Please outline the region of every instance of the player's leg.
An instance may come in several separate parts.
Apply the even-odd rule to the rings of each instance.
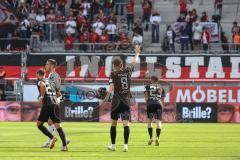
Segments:
[[[68,150],[67,146],[66,137],[64,131],[61,126],[60,123],[56,123],[54,122],[55,127],[61,139],[62,143],[62,151],[67,151]]]
[[[114,119],[112,119],[110,130],[111,143],[112,144],[108,146],[108,149],[112,151],[115,151],[116,149],[116,133],[117,121],[115,117]]]
[[[129,120],[123,120],[124,132],[124,152],[127,152],[128,150],[128,143],[130,132],[129,124]]]
[[[45,135],[48,137],[50,138],[48,139],[53,139],[54,137],[47,129],[43,124],[45,123],[43,121],[39,121],[38,119],[37,124],[37,126],[40,131]]]
[[[52,107],[52,114],[50,116],[51,119],[54,124],[57,131],[61,139],[62,143],[62,151],[66,151],[68,150],[67,148],[66,137],[64,132],[60,124],[61,123],[60,116],[60,109],[58,105],[54,105],[50,107]]]
[[[162,108],[160,105],[157,110],[156,121],[156,146],[159,146],[159,142],[162,126]]]
[[[48,130],[52,135],[55,129],[55,127],[51,119],[49,117],[47,124],[48,122]],[[48,140],[44,143],[42,147],[45,148],[49,148],[51,139],[49,137]]]
[[[159,141],[162,127],[162,121],[160,119],[156,119],[156,146],[159,146]]]
[[[48,121],[48,128],[49,132],[53,134],[55,130],[57,134],[58,133],[52,120],[49,118]],[[42,147],[45,148],[49,148],[50,143],[51,139],[48,139],[44,144]],[[67,144],[71,143],[69,142],[71,141],[66,138],[66,139]]]
[[[153,141],[153,131],[152,122],[152,118],[147,118],[147,123],[148,133],[150,138],[148,142],[148,145],[151,145]]]

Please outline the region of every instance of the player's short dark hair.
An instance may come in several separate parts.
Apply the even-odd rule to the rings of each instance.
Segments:
[[[116,67],[123,67],[123,61],[119,58],[117,58],[113,60],[113,65]]]
[[[55,68],[57,65],[57,61],[53,59],[48,59],[47,61],[53,65]]]
[[[44,69],[39,69],[37,72],[38,75],[43,76],[44,76],[46,72],[45,71]]]
[[[156,76],[151,76],[151,80],[155,82],[159,81],[159,78]]]

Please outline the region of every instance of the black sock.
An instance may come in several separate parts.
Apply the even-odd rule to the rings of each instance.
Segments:
[[[128,144],[129,134],[130,134],[130,130],[129,126],[125,126],[124,129],[124,144]]]
[[[152,131],[153,129],[152,128],[148,128],[148,132],[150,137],[151,140],[153,136]]]
[[[38,129],[45,135],[51,139],[54,137],[48,130],[45,126],[44,127],[42,123],[41,125],[38,126]]]
[[[157,128],[156,131],[156,135],[159,140],[160,137],[161,129]]]
[[[58,132],[62,142],[63,147],[64,146],[66,146],[66,139],[65,134],[62,128],[61,127],[57,129]]]
[[[116,138],[116,126],[111,126],[110,130],[111,142],[113,144],[115,144]]]

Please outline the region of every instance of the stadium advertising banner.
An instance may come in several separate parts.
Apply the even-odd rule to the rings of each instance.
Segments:
[[[200,81],[239,81],[240,75],[239,67],[240,61],[240,56],[201,56],[193,55],[189,56],[165,55],[141,55],[138,63],[132,76],[135,82],[140,80],[142,81],[148,79],[153,75],[161,75],[162,79],[164,80],[182,82],[188,82],[193,80]],[[94,81],[107,81],[111,71],[112,60],[116,57],[110,55],[110,56],[103,55],[99,56],[91,56],[87,55],[75,56],[57,55],[53,56],[47,55],[29,55],[27,63],[28,71],[28,78],[33,79],[35,78],[35,74],[38,69],[44,66],[47,59],[52,58],[56,59],[59,65],[57,68],[57,72],[59,72],[62,78],[65,78],[65,80],[77,80],[89,82]],[[122,56],[122,57],[126,63],[130,63],[133,56]]]
[[[61,102],[60,113],[60,118],[64,121],[81,121],[98,122],[99,120],[99,110],[98,103],[94,103],[88,102],[90,103],[84,102],[80,103],[64,102],[62,104]]]
[[[234,122],[232,123],[240,122],[240,87],[236,86],[232,87],[202,86],[194,87],[196,86],[173,86],[171,90],[166,94],[166,104],[163,110],[163,121],[166,122],[225,122],[223,123]],[[63,103],[61,107],[65,113],[65,105],[69,111],[75,113],[74,107],[78,106],[85,105],[85,106],[76,110],[81,113],[85,111],[86,115],[91,110],[87,110],[89,106],[97,106],[97,108],[92,107],[98,111],[99,119],[100,122],[110,122],[111,103],[104,103],[99,106],[99,100],[95,97],[97,97],[97,89],[101,87],[107,87],[107,85],[66,85],[63,89],[66,94],[65,97],[68,101],[67,103]],[[146,106],[143,95],[144,89],[143,84],[138,86],[133,86],[131,89],[133,97],[133,102],[131,106],[132,120],[134,122],[140,121],[141,122],[146,122]],[[37,91],[34,85],[27,85],[27,87],[23,86],[30,92]],[[25,97],[24,101],[36,101],[36,97],[24,96]],[[198,115],[193,118],[187,118],[186,116],[188,112],[189,117],[193,114]],[[89,119],[85,118],[79,120],[84,120],[89,121]],[[73,106],[70,111],[69,106]],[[210,113],[209,116],[204,114]],[[68,119],[72,120],[70,113],[70,118]],[[73,118],[78,121],[75,117]],[[93,113],[93,117],[95,117]]]
[[[40,103],[32,102],[14,102],[0,101],[0,121],[36,121],[38,117],[41,107],[39,104]]]
[[[177,122],[217,122],[217,104],[215,103],[177,103]]]
[[[190,82],[195,81],[206,82],[212,81],[216,82],[229,81],[239,81],[240,75],[239,67],[240,65],[240,56],[231,56],[225,55],[219,56],[201,55],[203,56],[193,55],[145,55],[141,55],[137,65],[135,66],[135,70],[132,76],[134,82],[145,81],[153,75],[160,75],[163,80],[178,82]],[[57,71],[63,79],[71,81],[76,80],[84,82],[91,82],[95,81],[102,82],[107,82],[112,69],[112,60],[117,56],[113,56],[109,52],[109,56],[105,55],[93,56],[87,55],[75,56],[59,54],[55,55],[27,55],[27,78],[32,79],[36,78],[35,74],[37,70],[44,67],[47,59],[52,58],[57,60],[58,64]],[[7,75],[6,79],[21,78],[21,55],[0,55],[0,64],[6,71]],[[126,64],[130,63],[133,57],[134,56],[129,55],[127,56],[120,56]]]

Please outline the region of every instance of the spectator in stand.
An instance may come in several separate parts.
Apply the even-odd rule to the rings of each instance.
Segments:
[[[235,34],[234,35],[233,39],[234,47],[235,52],[236,51],[240,51],[240,32],[239,32]]]
[[[229,41],[229,40],[225,33],[226,32],[222,32],[221,34],[221,38],[222,48],[224,52],[228,52],[229,50],[229,43],[228,45]]]
[[[118,27],[118,36],[116,37],[119,37],[123,34],[127,34],[128,32],[127,26],[128,27],[125,19],[123,17],[120,21],[120,24],[119,22],[117,29]]]
[[[36,20],[37,22],[40,27],[41,31],[40,32],[40,38],[42,42],[45,38],[44,37],[44,23],[46,19],[45,15],[43,14],[43,10],[40,10],[38,15],[36,16]]]
[[[177,22],[185,22],[185,20],[186,18],[184,14],[182,14],[178,17]]]
[[[150,20],[152,27],[152,43],[159,43],[160,34],[159,31],[160,24],[162,20],[161,17],[160,13],[157,11],[153,11],[152,16],[151,14]]]
[[[88,43],[88,32],[86,31],[84,31],[80,36],[79,42],[81,43],[80,46],[80,48],[78,49],[85,51],[89,50],[88,49],[88,47],[86,43]]]
[[[50,10],[54,8],[54,6],[52,0],[45,0],[44,7],[44,11],[45,13],[44,14],[46,15],[50,13]]]
[[[134,20],[134,7],[135,5],[134,0],[128,0],[127,5],[126,3],[127,16],[127,20],[128,30],[130,30],[130,25],[133,26]]]
[[[209,20],[208,16],[206,12],[202,12],[202,17],[200,19],[201,22],[209,22]]]
[[[126,33],[122,33],[119,39],[119,48],[117,49],[121,50],[125,50],[130,48],[131,44],[131,42],[127,34]]]
[[[142,36],[143,36],[143,29],[141,25],[141,23],[139,23],[135,22],[133,27],[133,31],[132,29],[133,33],[137,32],[138,33]]]
[[[239,24],[235,21],[233,22],[232,31],[232,41],[233,43],[235,34],[239,34],[237,33],[240,32],[240,26],[237,25]]]
[[[83,12],[81,11],[79,11],[79,13],[77,17],[76,16],[77,27],[79,31],[79,33],[83,33],[85,31],[87,23],[86,19],[83,15]]]
[[[35,49],[33,48],[39,46],[40,38],[41,29],[36,20],[33,20],[30,25],[30,35],[31,33],[30,40],[30,48],[33,49]],[[35,40],[37,41],[34,41]]]
[[[203,48],[204,51],[208,51],[209,47],[209,43],[210,43],[211,36],[210,32],[209,32],[207,27],[203,27],[203,31],[201,36],[201,40]]]
[[[214,5],[215,13],[220,14],[218,15],[222,16],[222,10],[223,4],[223,0],[215,0]]]
[[[73,12],[74,16],[77,16],[79,11],[81,7],[81,1],[79,0],[72,0],[72,2],[70,6],[70,11]]]
[[[97,20],[93,25],[94,26],[92,26],[95,31],[98,35],[98,36],[102,35],[102,32],[104,28],[104,26],[103,21],[102,23],[99,17]]]
[[[188,5],[186,0],[179,0],[180,16],[182,14],[184,14],[186,16],[188,12]]]
[[[28,16],[28,19],[30,22],[37,19],[36,18],[37,15],[34,9],[32,9]]]
[[[191,18],[193,22],[196,22],[198,19],[197,9],[196,11],[195,7],[192,11],[192,13]]]
[[[181,48],[181,52],[182,54],[185,50],[188,51],[189,49],[188,45],[189,43],[189,32],[188,28],[189,29],[186,22],[184,22],[182,26],[180,28],[180,38]]]
[[[103,8],[104,6],[104,11],[105,15],[109,16],[112,11],[113,11],[114,5],[114,0],[105,0],[104,3]]]
[[[117,24],[117,15],[116,17],[115,13],[112,12],[107,18],[106,22],[107,21],[108,24],[110,21],[111,19],[112,21],[116,26]]]
[[[64,39],[65,49],[67,51],[74,49],[73,48],[73,43],[75,42],[75,38],[73,37],[71,32],[69,31],[68,31]]]
[[[94,0],[92,4],[91,5],[91,11],[90,9],[91,13],[90,11],[91,20],[94,21],[96,20],[96,14],[100,11],[98,10],[103,9],[103,7],[100,2],[100,0]]]
[[[132,41],[133,46],[134,44],[138,44],[142,45],[143,41],[143,36],[138,33],[139,32],[134,32],[134,33]]]
[[[87,0],[83,0],[81,7],[83,11],[83,15],[85,18],[89,18],[89,11],[91,7],[91,5]]]
[[[191,46],[191,51],[195,50],[194,49],[193,44],[193,32],[192,28],[193,28],[192,26],[192,22],[189,16],[188,18],[187,16],[186,20],[188,33],[190,48]]]
[[[65,16],[65,5],[67,4],[67,0],[57,0],[58,10],[63,14],[61,15]]]
[[[106,17],[102,9],[99,9],[99,10],[96,16],[96,19],[100,19],[101,22],[105,23],[106,19]]]
[[[65,25],[66,27],[66,33],[68,33],[75,34],[76,30],[76,26],[77,26],[76,22],[72,16],[71,15],[68,19],[68,20]]]
[[[197,20],[193,25],[193,37],[194,49],[196,50],[200,50],[201,48],[201,40],[202,28]]]
[[[28,17],[24,17],[23,21],[20,23],[20,38],[24,38],[24,39],[28,37],[28,31],[30,24],[30,23],[27,18]]]
[[[95,45],[98,41],[98,34],[94,31],[96,30],[92,29],[89,36],[89,41],[91,44],[91,50],[95,50]]]
[[[150,20],[152,9],[152,0],[144,0],[142,4],[143,14],[142,19],[142,23],[146,22],[146,25],[145,30],[147,31],[149,30],[149,26]]]
[[[55,27],[54,29],[55,25],[53,24],[56,20],[56,16],[53,11],[53,9],[50,9],[49,14],[47,14],[46,18],[46,22],[49,22],[45,25],[46,27],[46,37],[47,41],[50,41],[50,36],[53,41],[54,37],[55,33],[54,35]]]
[[[64,37],[64,26],[65,28],[64,24],[65,18],[60,11],[57,11],[56,17],[55,18],[57,23],[58,23],[56,27],[57,31],[56,31],[57,33],[57,37],[60,43],[63,41]]]
[[[107,28],[105,28],[108,34],[109,38],[110,41],[115,42],[116,40],[116,36],[117,28],[115,24],[114,24],[112,20],[110,20],[109,24],[105,27]]]
[[[167,29],[166,34],[169,46],[170,46],[169,50],[169,52],[171,47],[172,52],[175,53],[175,40],[176,34],[170,25],[167,27]]]
[[[109,40],[109,38],[108,34],[106,30],[104,30],[102,35],[99,36],[100,49],[102,50],[106,50]]]

